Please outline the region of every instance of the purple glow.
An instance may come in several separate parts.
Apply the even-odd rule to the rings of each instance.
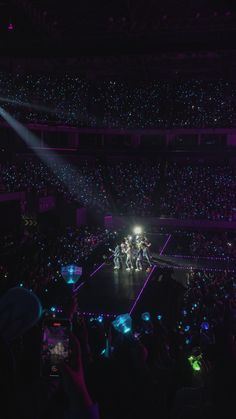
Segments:
[[[169,254],[165,256],[172,257],[181,258],[198,259],[202,259],[217,260],[221,260],[228,261],[229,259],[231,260],[235,260],[235,258],[231,257],[222,257],[206,256],[199,256],[183,255],[169,255]]]
[[[104,262],[96,268],[90,275],[90,278],[94,276],[106,263],[107,262]],[[114,256],[112,255],[108,258],[110,259]]]
[[[171,234],[170,234],[167,239],[162,249],[161,250],[160,255],[162,255],[164,250],[165,250],[166,247],[168,243],[171,238]]]
[[[76,226],[79,227],[85,225],[87,220],[87,211],[85,207],[80,207],[82,208],[77,208],[76,211]]]
[[[25,201],[26,197],[26,193],[24,192],[7,192],[5,193],[1,193],[0,196],[0,202],[7,201],[17,200],[20,201]]]
[[[96,268],[90,275],[90,278],[94,276],[105,264],[105,262],[104,262]]]
[[[11,23],[9,23],[8,28],[8,30],[13,30],[14,28],[13,24]]]
[[[86,282],[81,282],[77,287],[73,289],[73,292],[77,292],[84,284]]]
[[[235,273],[236,271],[231,269],[225,269],[207,268],[196,267],[188,266],[177,266],[165,265],[165,268],[170,269],[190,270],[195,271],[205,271],[222,272],[226,272],[224,271]]]
[[[48,196],[44,196],[39,198],[38,207],[39,212],[46,212],[54,208],[55,208],[56,204],[56,197],[52,195]]]
[[[157,266],[155,265],[154,265],[149,273],[149,274],[146,279],[143,286],[140,291],[134,302],[134,303],[131,308],[129,312],[130,316],[136,306],[141,296],[149,281],[153,273]]]

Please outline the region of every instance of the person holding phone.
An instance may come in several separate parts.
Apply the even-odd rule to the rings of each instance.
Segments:
[[[69,401],[69,405],[66,414],[66,419],[99,419],[100,416],[99,413],[98,405],[93,402],[87,388],[84,377],[83,365],[82,361],[80,344],[77,338],[73,335],[70,336],[71,352],[71,358],[69,363],[62,362],[59,368],[61,373],[62,379],[63,387],[67,395]]]
[[[149,270],[152,267],[151,258],[149,249],[151,245],[151,243],[146,239],[148,238],[144,238],[141,242],[141,247],[143,254],[143,261],[144,259],[147,263],[149,267]]]
[[[42,345],[41,355],[42,359],[41,372],[44,377],[60,378],[62,382],[64,390],[68,398],[69,403],[65,413],[65,419],[99,419],[98,405],[94,404],[89,394],[84,378],[83,367],[80,344],[77,338],[72,333],[72,328],[71,321],[64,319],[48,318],[43,322]]]
[[[71,330],[71,323],[68,319],[64,319],[46,318],[43,324],[42,337],[41,364],[41,371],[43,376],[48,377],[59,377],[59,364],[63,361],[68,362],[69,356],[69,341]]]
[[[63,389],[68,398],[68,405],[62,404],[62,408],[56,417],[65,419],[99,419],[98,406],[92,401],[85,382],[79,341],[71,333],[71,322],[67,319],[48,319],[43,322],[41,352],[47,365],[41,371],[47,374],[37,378],[37,382],[30,381],[30,385],[25,387],[25,377],[20,375],[20,371],[24,374],[24,365],[16,372],[16,361],[11,343],[22,338],[31,328],[40,326],[40,321],[43,311],[40,301],[34,293],[24,288],[15,287],[9,290],[0,298],[0,350],[1,360],[0,364],[1,384],[1,411],[4,415],[4,419],[20,419],[45,417],[45,411],[50,407],[52,396],[58,393],[60,381]]]

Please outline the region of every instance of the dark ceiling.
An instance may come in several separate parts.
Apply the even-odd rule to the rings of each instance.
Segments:
[[[236,1],[215,0],[71,0],[0,0],[0,68],[25,71],[26,64],[35,70],[56,71],[76,71],[81,77],[98,78],[140,78],[144,79],[174,77],[187,74],[210,76],[214,73],[216,77],[235,77],[236,71]],[[13,24],[13,29],[9,29],[9,24]]]
[[[197,0],[86,0],[82,1],[78,0],[1,0],[0,5],[0,45],[1,53],[10,55],[12,53],[16,54],[76,56],[83,54],[98,54],[143,53],[162,51],[195,50],[201,49],[218,48],[231,49],[235,47],[236,15],[236,1]],[[14,25],[14,30],[8,30],[9,22]]]

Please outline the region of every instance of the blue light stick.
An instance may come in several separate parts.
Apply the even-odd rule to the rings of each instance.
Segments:
[[[132,327],[132,320],[129,314],[127,313],[122,315],[117,316],[115,320],[112,323],[115,329],[123,334],[126,334],[130,332]]]
[[[82,267],[79,267],[75,265],[68,265],[61,268],[61,274],[63,278],[68,285],[72,285],[73,292],[74,290],[75,292],[74,286],[75,288],[75,285],[80,278],[82,274]]]

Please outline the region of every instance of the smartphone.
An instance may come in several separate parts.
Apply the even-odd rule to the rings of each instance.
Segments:
[[[71,322],[67,319],[62,319],[50,318],[43,321],[42,334],[41,357],[41,374],[45,377],[59,377],[59,365],[62,361],[67,362],[69,358],[70,352],[70,335],[72,328]]]

